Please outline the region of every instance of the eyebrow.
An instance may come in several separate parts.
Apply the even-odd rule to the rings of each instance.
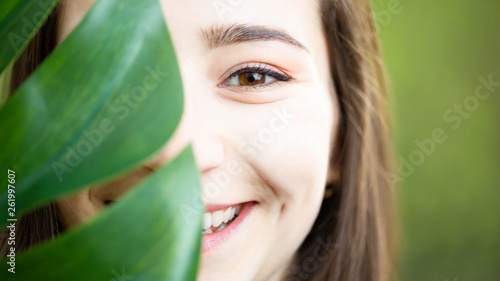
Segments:
[[[206,47],[210,50],[220,47],[246,42],[263,41],[280,41],[297,47],[309,53],[308,49],[301,43],[285,32],[274,28],[258,25],[236,24],[231,25],[219,26],[213,26],[210,28],[202,30],[202,34]]]

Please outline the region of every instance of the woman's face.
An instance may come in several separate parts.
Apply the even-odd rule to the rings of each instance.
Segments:
[[[327,50],[317,4],[301,0],[248,1],[236,0],[203,1],[198,0],[160,0],[177,54],[184,90],[184,111],[182,121],[173,137],[160,153],[135,171],[114,181],[101,186],[90,188],[60,202],[63,218],[68,227],[79,223],[106,207],[106,202],[118,200],[119,196],[158,166],[170,160],[188,144],[192,143],[197,164],[201,172],[203,199],[206,209],[202,242],[202,258],[199,280],[276,280],[286,272],[286,267],[312,227],[321,206],[327,177],[329,156],[335,135],[339,114],[328,63]],[[65,7],[59,39],[63,39],[80,20],[90,6],[84,1],[70,1]],[[234,213],[239,207],[241,214],[231,221]],[[220,230],[224,224],[223,219],[229,219],[226,228]]]

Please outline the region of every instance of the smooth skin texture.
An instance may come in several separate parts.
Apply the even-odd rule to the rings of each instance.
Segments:
[[[319,212],[329,172],[329,160],[335,140],[339,116],[339,110],[329,68],[326,42],[323,33],[317,4],[302,0],[244,1],[160,0],[177,54],[183,83],[185,100],[183,118],[174,136],[158,155],[133,172],[113,181],[97,187],[91,187],[59,202],[65,224],[70,227],[84,221],[106,207],[108,202],[118,200],[122,194],[161,165],[169,161],[189,143],[193,145],[196,162],[201,172],[203,200],[205,204],[231,205],[251,201],[257,202],[255,209],[243,222],[237,232],[226,242],[202,254],[198,280],[278,280],[286,275],[290,261],[310,230]],[[58,39],[62,41],[83,17],[94,0],[67,1],[64,7]],[[235,30],[240,31],[230,38],[223,37]],[[246,73],[236,72],[246,68]]]

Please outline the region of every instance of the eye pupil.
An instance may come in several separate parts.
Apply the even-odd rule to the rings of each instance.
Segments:
[[[244,86],[250,86],[255,85],[262,84],[265,82],[265,78],[263,74],[253,72],[251,73],[244,73],[240,74],[239,81],[240,79],[240,84]]]

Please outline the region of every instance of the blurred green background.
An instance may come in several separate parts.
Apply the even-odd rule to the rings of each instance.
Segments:
[[[401,181],[397,190],[401,233],[400,242],[400,255],[397,279],[405,281],[433,281],[500,280],[500,123],[500,0],[488,1],[372,0],[380,34],[391,88],[391,105],[400,170]],[[416,141],[432,138],[432,131],[441,127],[447,139],[441,143],[434,142],[435,148],[427,142],[427,152],[417,145]],[[483,85],[479,93],[484,95],[491,94],[487,99],[480,100],[475,97],[476,88],[482,84],[479,77],[488,80],[489,75],[498,84],[489,90]]]

